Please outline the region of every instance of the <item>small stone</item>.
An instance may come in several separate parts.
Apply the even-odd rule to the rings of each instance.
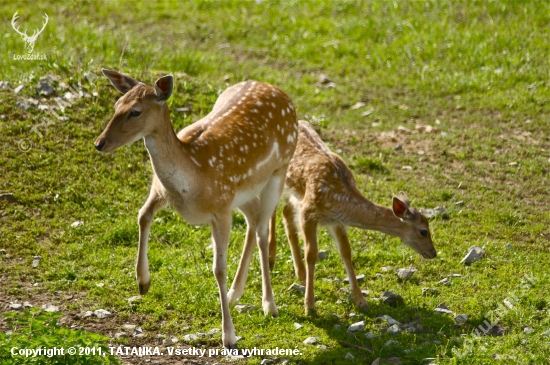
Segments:
[[[419,155],[425,155],[425,151],[421,150],[420,150],[416,153]]]
[[[295,330],[300,330],[298,329],[304,328],[302,327],[304,326],[299,323],[294,323],[294,326]]]
[[[455,202],[454,205],[458,207],[462,206],[464,205],[464,201],[457,201],[459,202]]]
[[[361,290],[361,294],[362,292],[363,297],[367,297],[370,293],[370,291],[368,290]]]
[[[445,278],[441,280],[437,283],[440,285],[446,285],[450,284],[450,280],[447,278]]]
[[[17,101],[16,103],[16,107],[17,106],[24,110],[25,111],[27,111],[30,107],[30,105],[22,101]]]
[[[548,329],[543,332],[542,333],[543,336],[550,336],[550,329]]]
[[[144,337],[145,335],[141,327],[136,327],[132,333],[132,336],[135,337]]]
[[[6,81],[0,81],[0,89],[6,90],[10,88],[10,82]]]
[[[71,227],[75,228],[73,227],[79,227],[84,225],[84,222],[80,221],[76,221],[72,223],[71,226]]]
[[[54,89],[47,80],[43,79],[42,79],[37,83],[36,88],[36,90],[40,95],[49,96],[53,95],[55,91]]]
[[[13,193],[2,193],[4,194],[0,194],[0,200],[4,200],[10,203],[15,203],[16,201],[16,200]]]
[[[398,270],[397,275],[400,279],[405,280],[409,280],[417,270],[415,267],[410,267],[408,268],[402,268]]]
[[[23,304],[23,307],[27,308],[31,308],[34,306],[31,304],[27,301],[26,300]]]
[[[238,304],[240,305],[235,305],[235,309],[240,313],[246,313],[250,311],[253,311],[258,310],[258,307],[253,305],[245,304]]]
[[[230,82],[232,75],[228,74],[227,74],[223,76],[223,81],[226,82]]]
[[[519,163],[515,161],[513,162],[508,163],[509,166],[517,166],[518,164]]]
[[[381,266],[381,271],[386,272],[387,272],[391,271],[391,267],[389,266],[383,266],[382,268]]]
[[[40,256],[34,256],[33,258],[32,267],[35,268],[37,267],[42,259],[42,257]]]
[[[103,309],[99,309],[94,311],[94,314],[97,318],[102,319],[106,318],[110,316],[111,316],[111,312],[108,311]]]
[[[365,281],[365,275],[363,274],[359,274],[361,275],[357,275],[356,278],[357,282],[361,282]],[[346,277],[343,281],[345,284],[349,284],[349,278]]]
[[[325,87],[330,89],[335,88],[337,87],[336,83],[332,82],[329,82],[329,83],[325,85]]]
[[[102,283],[96,283],[96,286],[101,288],[104,287],[105,284],[101,282]]]
[[[93,316],[95,314],[91,311],[86,311],[83,315],[82,313],[82,317],[83,319],[88,318]]]
[[[508,249],[513,250],[514,248],[515,247],[511,244],[506,244],[504,247]]]
[[[330,251],[326,250],[320,250],[318,253],[318,260],[321,261],[326,260],[328,258]]]
[[[119,332],[117,333],[113,336],[117,339],[121,338],[125,338],[129,337],[127,333],[123,332]]]
[[[183,113],[191,111],[190,110],[190,108],[186,107],[179,107],[174,109],[178,112],[183,112]]]
[[[401,304],[404,302],[402,296],[390,290],[383,293],[380,298],[381,298],[382,303],[395,307]]]
[[[169,338],[162,341],[163,345],[167,346],[171,346],[179,342],[179,339],[176,337],[171,337],[173,338]]]
[[[218,328],[214,328],[207,332],[208,335],[212,336],[217,334],[221,332],[222,331]]]
[[[398,321],[392,318],[391,316],[387,315],[383,315],[378,317],[377,316],[377,321],[384,321],[391,325],[398,324],[396,325],[401,326],[401,323]]]
[[[399,325],[396,324],[392,324],[387,330],[388,333],[393,334],[398,334],[400,332],[400,328]]]
[[[183,336],[183,341],[187,342],[187,343],[198,340],[199,337],[197,335],[193,334],[188,334]]]
[[[305,293],[305,286],[300,285],[295,283],[294,283],[287,289],[290,291],[295,291],[303,293]]]
[[[9,306],[10,309],[15,310],[19,310],[23,308],[23,305],[18,303],[11,303]]]
[[[498,324],[492,327],[490,332],[491,336],[500,337],[500,336],[504,336],[506,331],[505,327],[500,324]]]
[[[365,335],[366,338],[371,339],[376,337],[374,333],[372,332],[367,332]]]
[[[365,327],[365,325],[364,321],[360,321],[352,324],[347,328],[347,332],[353,332],[360,331],[364,331]]]
[[[134,296],[127,299],[127,300],[129,304],[133,304],[141,301],[142,299],[142,297],[138,295],[139,296]]]
[[[535,330],[531,327],[527,326],[523,328],[523,332],[526,334],[530,334]]]
[[[454,318],[456,323],[464,323],[468,321],[468,315],[466,314],[459,314]]]
[[[344,359],[350,360],[354,361],[352,360],[355,360],[354,354],[353,356],[349,351],[344,357]]]
[[[412,166],[406,165],[404,166],[402,166],[402,170],[412,171],[413,170]]]
[[[14,89],[13,91],[16,95],[17,94],[24,88],[24,85],[20,85]]]
[[[377,278],[383,278],[384,276],[384,275],[380,273],[376,273],[375,276]]]
[[[452,314],[454,313],[447,307],[445,303],[441,303],[433,310],[437,313]]]
[[[402,330],[403,329],[410,333],[417,333],[422,331],[423,330],[423,326],[420,324],[413,321],[414,322],[411,322],[402,326]]]
[[[137,326],[132,324],[124,324],[123,327],[124,330],[129,332],[133,332],[135,330]]]
[[[361,116],[367,116],[371,115],[374,111],[374,109],[370,109],[366,111],[362,113],[361,112]]]
[[[59,308],[58,307],[51,304],[45,304],[41,306],[43,308],[45,312],[51,312],[49,313],[59,312]]]
[[[355,103],[352,107],[351,105],[351,109],[358,109],[366,106],[367,104],[363,102],[359,102]]]
[[[323,351],[328,349],[328,347],[324,345],[317,345],[316,347],[321,350]]]
[[[400,144],[398,145],[395,147],[394,146],[394,151],[401,151],[403,148],[404,147]]]
[[[434,296],[439,295],[439,290],[434,288],[428,288],[424,287],[426,288],[422,288],[422,295],[425,296]]]
[[[393,345],[397,345],[401,343],[399,341],[391,340],[390,340],[388,341],[384,344],[385,347],[389,347]]]
[[[303,342],[305,344],[309,344],[313,345],[317,343],[319,340],[318,338],[314,337],[310,337],[306,338]]]
[[[272,359],[263,359],[260,363],[260,365],[268,365],[273,364],[276,362]]]
[[[320,74],[319,77],[319,82],[322,84],[328,84],[332,82],[332,81],[328,76],[324,74]]]
[[[407,134],[411,133],[411,130],[403,126],[398,126],[397,129],[398,132],[402,133]]]
[[[455,278],[460,278],[463,276],[460,274],[454,273],[450,275],[450,277]]]
[[[477,261],[481,260],[481,259],[485,253],[483,249],[478,246],[474,246],[469,249],[469,251],[465,257],[459,262],[461,263],[470,264]]]

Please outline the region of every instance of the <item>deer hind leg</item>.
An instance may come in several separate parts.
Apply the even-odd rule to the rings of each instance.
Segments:
[[[277,241],[276,240],[276,221],[277,207],[275,207],[275,210],[270,220],[269,229],[269,264],[270,270],[273,270],[276,258]]]
[[[301,211],[301,222],[302,230],[305,242],[305,256],[307,265],[306,268],[306,289],[304,301],[305,309],[307,315],[311,315],[314,314],[315,303],[314,288],[314,275],[315,267],[318,257],[318,253],[317,230],[318,222],[309,215],[308,210],[303,208]]]
[[[215,215],[211,223],[212,230],[213,250],[213,272],[218,285],[220,302],[222,314],[222,342],[225,347],[232,349],[236,348],[236,342],[235,329],[232,320],[229,308],[229,302],[227,294],[227,253],[231,228],[231,212],[221,212]]]
[[[351,254],[351,248],[345,227],[341,225],[329,226],[329,231],[337,243],[340,255],[344,264],[350,284],[354,300],[357,306],[363,309],[367,309],[367,303],[361,292],[352,263]]]
[[[149,196],[146,202],[139,211],[138,217],[139,231],[139,242],[136,266],[136,278],[138,283],[139,291],[142,295],[147,293],[150,285],[150,276],[148,259],[147,254],[149,235],[152,221],[154,214],[166,204],[165,200],[158,194],[153,186],[150,191]]]
[[[244,291],[251,259],[253,255],[257,240],[256,237],[257,226],[259,207],[259,199],[255,198],[249,202],[239,207],[239,209],[245,216],[247,224],[246,240],[235,278],[228,293],[228,298],[231,305],[235,305],[243,295]]]
[[[269,260],[269,242],[268,235],[270,219],[274,213],[283,190],[287,166],[275,171],[264,188],[259,195],[260,201],[260,208],[258,218],[258,227],[257,231],[258,239],[258,245],[260,253],[260,259],[262,275],[262,304],[265,314],[271,313],[274,317],[278,315],[278,311],[275,303],[270,279]]]
[[[296,277],[304,284],[306,280],[306,271],[302,257],[299,241],[299,225],[297,224],[299,219],[298,213],[299,209],[297,206],[297,202],[293,202],[292,198],[285,206],[283,210],[283,220],[286,234],[291,250]]]

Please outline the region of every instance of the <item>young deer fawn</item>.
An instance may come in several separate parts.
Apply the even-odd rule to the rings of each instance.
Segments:
[[[286,233],[291,249],[296,276],[306,285],[305,302],[306,313],[311,313],[315,306],[314,291],[314,270],[318,256],[317,225],[327,226],[336,242],[347,273],[355,302],[360,308],[367,308],[367,303],[361,292],[352,264],[350,246],[345,226],[353,226],[370,230],[377,230],[392,236],[397,236],[425,258],[431,259],[437,256],[433,245],[426,217],[415,209],[409,207],[409,200],[402,191],[398,197],[394,197],[392,209],[386,208],[371,202],[363,196],[357,188],[352,173],[341,158],[329,150],[308,122],[300,121],[297,147],[286,174],[285,193],[289,195],[289,199],[283,210],[283,217]],[[274,266],[276,246],[274,213],[270,226],[270,268]],[[299,242],[300,227],[305,243],[305,257],[307,264],[306,268],[301,257]]]
[[[265,314],[278,315],[270,282],[268,240],[269,222],[283,190],[285,175],[297,142],[298,125],[294,106],[286,94],[272,85],[253,81],[243,82],[229,88],[220,95],[212,110],[207,116],[182,130],[176,135],[172,127],[166,101],[172,93],[173,79],[171,74],[158,79],[152,88],[130,77],[113,71],[103,70],[114,86],[124,94],[115,104],[115,114],[95,143],[96,150],[107,152],[143,138],[151,160],[154,176],[148,199],[138,213],[139,245],[136,267],[136,275],[141,295],[146,293],[151,282],[147,255],[148,238],[153,215],[168,203],[187,221],[193,224],[211,224],[213,247],[213,272],[218,285],[222,314],[222,340],[225,347],[236,348],[235,331],[229,309],[229,301],[226,289],[227,276],[226,271],[227,252],[231,227],[232,210],[238,208],[245,216],[248,226],[245,248],[252,249],[258,239],[262,276],[262,303]],[[248,267],[250,254],[243,254],[247,260],[240,263]]]

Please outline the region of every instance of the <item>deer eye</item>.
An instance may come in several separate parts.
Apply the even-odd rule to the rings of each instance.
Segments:
[[[132,109],[129,114],[128,117],[128,119],[135,117],[139,117],[137,116],[141,115],[141,112],[134,109]]]
[[[427,237],[428,235],[428,230],[424,229],[420,230],[420,235],[423,237]]]

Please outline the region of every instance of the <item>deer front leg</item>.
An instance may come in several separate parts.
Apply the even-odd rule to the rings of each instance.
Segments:
[[[229,308],[229,302],[227,294],[227,253],[231,228],[231,212],[223,212],[215,215],[211,223],[213,244],[213,272],[219,289],[219,293],[222,316],[222,340],[224,347],[232,349],[237,348],[235,330]]]
[[[290,201],[285,206],[283,210],[283,220],[286,234],[291,250],[296,277],[304,284],[306,280],[306,269],[301,254],[299,239],[299,229],[297,225],[297,221],[298,219],[296,206]]]
[[[301,212],[301,223],[305,244],[305,256],[307,265],[306,268],[306,291],[304,300],[306,315],[310,315],[314,314],[315,305],[314,286],[314,275],[315,267],[318,257],[317,226],[318,225],[317,221],[308,216],[308,211],[304,208]]]
[[[147,293],[150,285],[150,276],[147,252],[149,235],[151,224],[154,214],[166,204],[160,195],[156,191],[153,186],[150,191],[149,196],[146,202],[139,211],[138,217],[139,231],[139,242],[136,266],[136,278],[138,283],[139,291],[142,295]]]
[[[362,309],[366,309],[368,305],[361,292],[352,263],[351,254],[351,249],[348,237],[344,226],[339,225],[329,227],[329,231],[337,243],[340,255],[344,264],[350,284],[352,292],[356,305]]]
[[[238,208],[245,216],[247,224],[246,240],[240,262],[233,282],[231,288],[228,293],[228,297],[230,305],[234,305],[242,296],[244,292],[248,272],[251,260],[256,244],[256,236],[259,205],[259,199],[257,197],[251,201]]]

